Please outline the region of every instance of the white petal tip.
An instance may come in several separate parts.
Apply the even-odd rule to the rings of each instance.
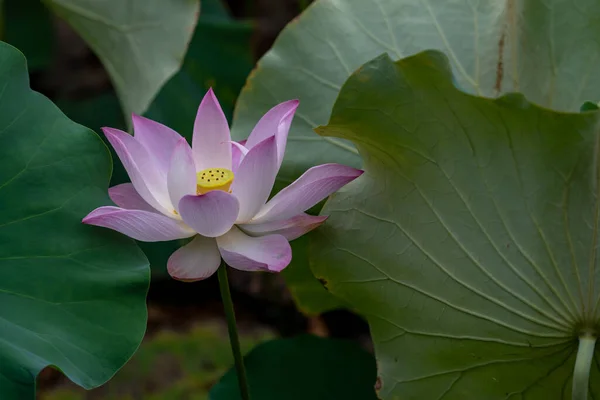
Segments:
[[[172,278],[178,281],[189,283],[192,282],[196,282],[204,280],[209,278],[213,274],[206,276],[197,277],[183,276],[177,276],[177,272],[172,272],[171,270],[171,266],[170,268],[168,264],[168,272],[171,277]]]
[[[288,261],[277,264],[271,265],[267,265],[268,272],[275,273],[279,273],[285,269],[290,264],[291,260],[291,253]]]
[[[192,282],[206,279],[213,275],[217,270],[220,264],[221,258],[214,240],[199,236],[196,236],[193,240],[173,253],[167,262],[167,271],[172,278],[183,282]]]

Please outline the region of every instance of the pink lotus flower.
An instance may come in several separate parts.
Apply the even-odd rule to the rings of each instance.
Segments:
[[[172,278],[189,281],[207,278],[219,268],[221,258],[233,268],[246,271],[258,270],[279,272],[289,264],[292,256],[289,242],[322,224],[327,217],[307,215],[303,212],[363,173],[359,170],[338,164],[326,164],[310,168],[297,180],[267,201],[283,158],[289,129],[298,104],[297,100],[287,101],[274,107],[261,118],[246,141],[238,143],[231,141],[228,123],[211,88],[200,104],[194,126],[192,146],[180,135],[168,127],[140,116],[133,115],[134,136],[113,128],[102,129],[128,172],[131,182],[110,188],[109,195],[118,207],[108,206],[97,208],[83,219],[83,223],[110,228],[140,241],[154,242],[194,237],[192,241],[174,252],[168,260],[168,270]]]

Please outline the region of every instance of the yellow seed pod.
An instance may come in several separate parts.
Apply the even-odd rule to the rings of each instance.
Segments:
[[[197,173],[197,194],[203,194],[215,190],[229,191],[234,178],[234,173],[230,170],[222,168],[211,168],[209,169],[205,169]]]

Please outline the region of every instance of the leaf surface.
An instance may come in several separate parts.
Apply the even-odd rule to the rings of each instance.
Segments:
[[[600,115],[597,111],[575,114],[554,112],[534,105],[515,93],[495,100],[467,95],[454,86],[448,59],[438,52],[427,52],[396,62],[384,55],[364,65],[346,82],[335,105],[329,124],[317,130],[322,134],[354,141],[365,161],[365,173],[328,202],[322,212],[331,216],[311,243],[311,268],[326,280],[329,290],[355,307],[369,321],[378,360],[382,399],[532,399],[570,399],[570,386],[579,335],[600,333],[600,271],[597,258],[599,205],[598,142]],[[598,350],[591,370],[590,389],[594,399],[600,396]]]
[[[251,397],[263,400],[279,399],[294,400],[329,400],[334,399],[357,400],[376,400],[373,386],[375,379],[375,364],[372,356],[354,343],[342,340],[328,339],[305,335],[293,338],[273,340],[257,346],[245,358]],[[236,373],[232,368],[210,391],[210,400],[241,400]]]
[[[262,58],[248,80],[236,105],[233,126],[233,137],[238,140],[246,137],[258,119],[275,104],[294,98],[301,101],[290,131],[286,154],[278,179],[279,185],[289,184],[310,167],[324,163],[335,162],[359,168],[362,162],[352,143],[336,137],[320,137],[312,131],[316,126],[327,123],[333,105],[342,85],[353,71],[376,56],[386,52],[395,60],[428,49],[437,49],[448,55],[457,86],[468,92],[493,97],[505,92],[518,91],[523,93],[533,102],[561,110],[576,111],[585,100],[600,101],[600,75],[594,72],[600,55],[600,24],[596,23],[600,10],[600,2],[593,0],[362,0],[316,0],[307,10],[284,29],[271,49]],[[309,294],[295,298],[301,308],[312,302]],[[296,283],[290,278],[288,282],[292,288]],[[304,264],[305,275],[310,273]]]
[[[134,113],[141,114],[146,110],[160,89],[180,68],[197,21],[199,10],[199,1],[193,0],[44,0],[47,5],[59,16],[69,23],[97,54],[110,76],[121,102],[125,116]]]
[[[135,352],[144,335],[147,316],[145,298],[149,283],[148,261],[132,241],[115,232],[83,225],[80,220],[93,209],[108,202],[107,190],[111,168],[110,157],[106,147],[94,132],[69,120],[46,98],[30,89],[24,55],[12,47],[0,41],[0,394],[5,399],[34,399],[36,374],[45,366],[54,365],[76,383],[86,388],[95,387],[107,381]]]

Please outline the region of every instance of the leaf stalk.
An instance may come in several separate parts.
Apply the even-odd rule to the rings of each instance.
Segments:
[[[593,358],[596,340],[596,337],[590,334],[585,334],[579,337],[579,344],[575,364],[573,376],[572,395],[572,400],[588,400],[589,379],[591,364]]]
[[[243,400],[250,400],[248,382],[242,354],[241,352],[239,338],[236,321],[234,308],[229,285],[227,273],[227,265],[223,262],[218,270],[218,277],[220,292],[222,298],[224,310],[227,322],[230,344],[234,358],[240,392]]]

